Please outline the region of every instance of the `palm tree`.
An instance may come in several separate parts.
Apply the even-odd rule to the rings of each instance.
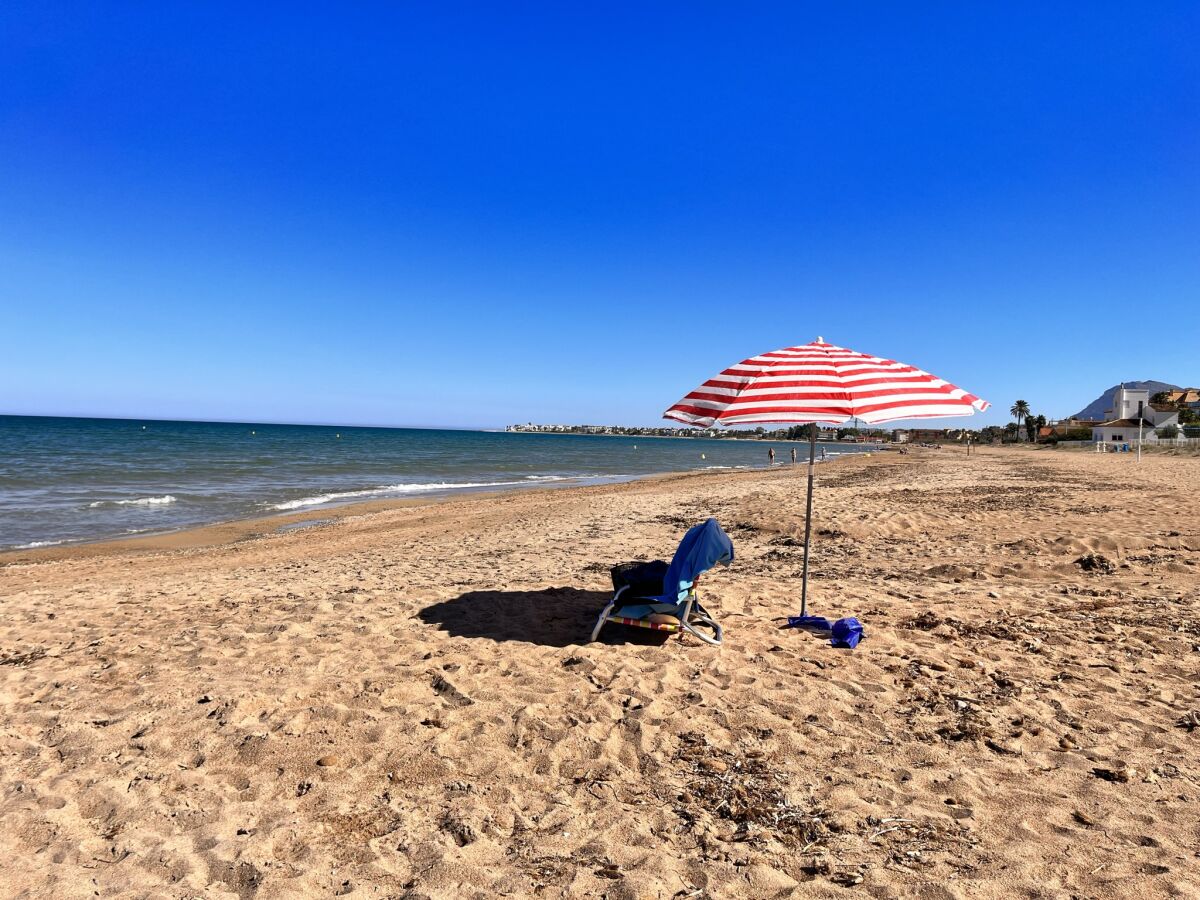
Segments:
[[[1020,432],[1021,423],[1030,413],[1030,408],[1028,403],[1024,400],[1017,400],[1010,409],[1010,414],[1016,418],[1017,424],[1017,440],[1019,443],[1021,439]]]

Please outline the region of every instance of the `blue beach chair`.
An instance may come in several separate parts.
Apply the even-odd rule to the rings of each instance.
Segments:
[[[685,535],[670,564],[660,561],[620,564],[611,570],[615,594],[601,613],[589,639],[596,640],[603,626],[609,622],[671,633],[686,632],[709,644],[719,646],[723,638],[723,629],[699,603],[695,587],[699,576],[718,563],[728,565],[733,559],[733,543],[714,518],[692,527]]]

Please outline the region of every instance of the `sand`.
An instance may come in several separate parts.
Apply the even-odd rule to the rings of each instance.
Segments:
[[[11,897],[727,897],[1143,897],[1200,896],[1200,692],[1200,460],[1044,451],[937,451],[838,460],[818,472],[812,611],[861,618],[869,636],[853,653],[778,625],[797,609],[804,468],[672,477],[624,485],[469,498],[344,516],[322,525],[205,546],[110,545],[81,552],[0,557],[0,895]],[[738,559],[703,582],[705,602],[727,628],[724,648],[609,628],[599,644],[582,643],[608,594],[611,563],[670,553],[687,526],[712,514],[731,532]]]

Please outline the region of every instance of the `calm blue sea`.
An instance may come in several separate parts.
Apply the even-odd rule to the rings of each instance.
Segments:
[[[256,424],[0,416],[0,548],[26,548],[163,531],[273,513],[313,510],[360,500],[442,495],[466,491],[513,489],[625,480],[656,473],[766,466],[767,442]],[[861,445],[823,445],[829,455],[863,450]],[[773,442],[779,462],[788,459],[791,443]],[[799,445],[802,460],[808,445]]]

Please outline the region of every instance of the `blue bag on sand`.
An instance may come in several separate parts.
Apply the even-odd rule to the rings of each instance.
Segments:
[[[833,647],[851,649],[855,648],[864,636],[863,626],[855,617],[846,617],[833,623],[831,631],[832,636],[831,643]]]

